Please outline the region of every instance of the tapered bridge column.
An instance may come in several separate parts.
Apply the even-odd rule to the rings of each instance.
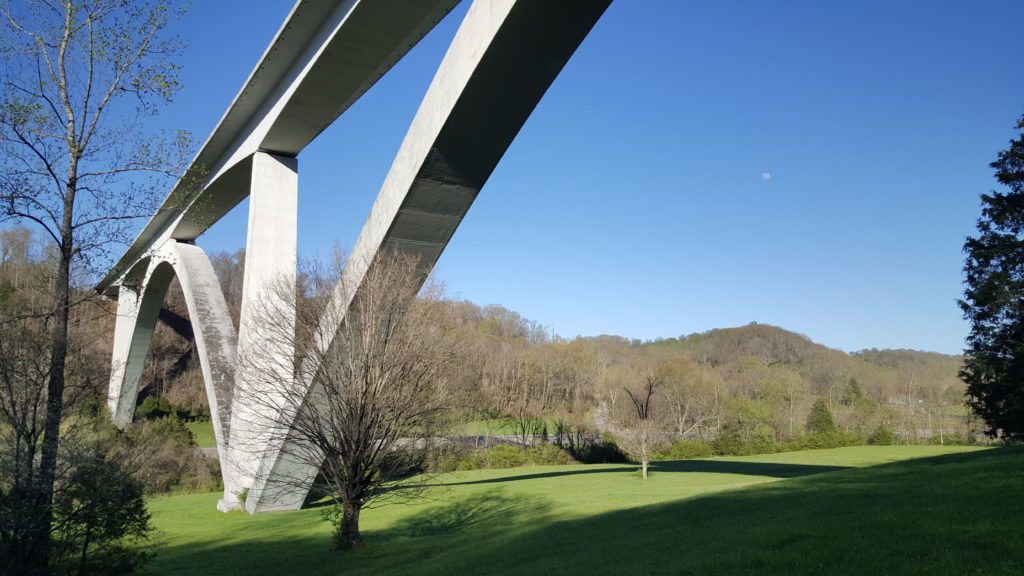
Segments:
[[[238,475],[239,485],[247,489],[251,484],[258,464],[279,415],[272,409],[280,403],[274,401],[273,395],[281,392],[280,386],[260,385],[269,381],[277,383],[291,381],[294,368],[294,322],[297,233],[297,205],[298,179],[296,159],[259,152],[253,156],[252,163],[248,228],[242,300],[239,324],[237,362],[231,421],[230,463]],[[226,494],[221,509],[237,509],[241,504]]]

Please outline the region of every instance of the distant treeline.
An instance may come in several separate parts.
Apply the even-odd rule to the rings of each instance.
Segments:
[[[525,422],[540,418],[559,419],[577,429],[599,434],[611,430],[628,415],[627,390],[640,385],[651,374],[661,382],[651,403],[669,438],[697,438],[712,442],[724,429],[746,441],[759,438],[781,443],[803,437],[812,405],[821,399],[833,414],[838,430],[869,436],[881,427],[891,431],[900,442],[921,443],[972,439],[977,426],[963,403],[964,385],[956,376],[962,357],[909,350],[866,350],[849,354],[814,343],[807,337],[771,325],[756,324],[646,342],[614,336],[580,337],[570,340],[553,338],[541,325],[499,305],[480,306],[467,301],[446,301],[442,304],[465,336],[457,369],[445,381],[459,421],[511,418]],[[174,404],[199,413],[205,410],[205,395],[188,331],[176,325],[174,319],[187,316],[179,291],[172,289],[161,317],[169,321],[157,329],[143,381],[143,395],[165,396]],[[213,254],[212,259],[235,319],[241,295],[244,252]]]

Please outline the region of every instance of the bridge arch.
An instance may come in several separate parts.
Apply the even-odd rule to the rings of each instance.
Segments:
[[[139,381],[160,309],[172,280],[179,279],[192,325],[225,485],[225,497],[229,500],[228,507],[237,506],[237,495],[241,490],[234,457],[230,450],[230,420],[234,382],[234,361],[237,336],[226,302],[210,260],[202,249],[194,245],[172,240],[167,241],[134,266],[126,278],[134,281],[120,284],[112,369],[108,405],[115,424],[123,427],[131,423],[139,391]]]

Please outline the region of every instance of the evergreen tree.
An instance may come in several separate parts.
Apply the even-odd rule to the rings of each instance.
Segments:
[[[845,388],[842,403],[846,406],[852,405],[863,397],[863,393],[856,378],[851,377]]]
[[[833,416],[826,404],[823,400],[818,400],[813,405],[807,419],[806,425],[806,429],[809,434],[826,434],[836,432],[836,427]]]
[[[995,170],[996,179],[1006,190],[981,195],[982,213],[977,223],[978,235],[967,239],[964,246],[966,260],[964,268],[966,289],[964,299],[959,304],[971,325],[961,377],[967,385],[968,404],[987,422],[989,436],[1000,435],[1011,441],[1024,440],[1024,117],[1017,124],[1018,135],[990,166]]]
[[[890,429],[883,425],[879,425],[868,439],[868,444],[873,445],[881,445],[885,446],[894,445],[897,443],[894,435]]]

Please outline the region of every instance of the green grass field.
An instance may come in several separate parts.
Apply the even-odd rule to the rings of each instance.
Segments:
[[[514,435],[518,432],[515,421],[511,419],[501,418],[500,419],[482,420],[471,421],[463,425],[457,430],[457,434],[472,436]],[[543,419],[549,434],[554,434],[557,419],[548,417]]]
[[[442,475],[431,501],[372,509],[362,515],[366,547],[348,553],[330,552],[330,529],[317,508],[250,517],[242,513],[221,514],[214,509],[218,494],[176,496],[151,501],[158,557],[144,569],[146,574],[458,574],[669,574],[682,575],[819,574],[1024,575],[1024,450],[1018,448],[978,449],[928,446],[892,447],[859,447],[769,455],[654,463],[650,480],[641,481],[634,466],[616,465],[566,466],[474,471]]]
[[[196,446],[204,448],[216,447],[216,442],[212,423],[209,419],[204,421],[198,421],[186,422],[186,426],[191,432]]]

